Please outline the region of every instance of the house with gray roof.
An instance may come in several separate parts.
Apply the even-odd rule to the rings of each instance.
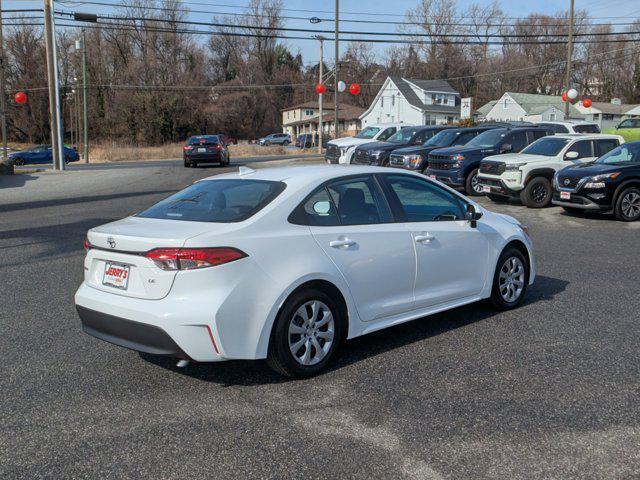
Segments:
[[[460,119],[460,95],[448,82],[439,80],[408,79],[392,76],[387,78],[368,109],[360,117],[362,128],[372,124],[401,122],[410,125],[437,125],[455,122]]]
[[[481,112],[475,116],[479,119],[490,121],[527,121],[531,122],[556,121],[565,121],[564,104],[560,96],[509,92],[505,92],[500,99],[488,103],[479,108],[476,112]],[[584,119],[585,115],[578,110],[575,106],[570,105],[569,118],[574,119]]]

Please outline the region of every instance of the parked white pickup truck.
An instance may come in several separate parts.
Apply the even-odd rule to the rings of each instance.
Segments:
[[[624,143],[624,139],[618,135],[592,134],[564,134],[544,137],[534,142],[519,153],[489,156],[482,160],[479,171],[478,179],[483,191],[492,201],[503,202],[513,197],[519,198],[525,206],[532,208],[547,207],[551,202],[553,191],[552,183],[554,174],[559,170],[569,166],[592,161]]]
[[[325,151],[325,159],[327,163],[336,164],[349,164],[356,147],[363,144],[376,141],[385,141],[403,127],[412,126],[401,123],[382,123],[380,124],[374,124],[366,127],[355,136],[351,137],[345,137],[333,140],[327,143],[327,147]]]

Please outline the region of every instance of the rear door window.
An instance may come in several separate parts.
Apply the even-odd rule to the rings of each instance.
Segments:
[[[150,218],[221,223],[229,223],[242,221],[250,217],[262,209],[282,192],[285,188],[285,184],[281,182],[257,180],[222,179],[220,180],[209,180],[198,182],[158,203],[137,215],[144,218]]]
[[[600,139],[595,141],[595,156],[599,157],[607,153],[615,148],[619,146],[619,142],[614,139]]]
[[[512,147],[511,151],[515,153],[519,152],[526,147],[528,143],[526,131],[519,132],[515,132],[510,135],[510,139],[505,141],[505,143],[511,143]]]
[[[341,224],[344,225],[357,225],[383,223],[391,221],[391,215],[383,196],[374,180],[371,176],[367,176],[334,182],[327,185],[327,189],[334,204]]]
[[[398,128],[393,127],[389,127],[382,132],[378,138],[379,141],[385,141],[389,138],[394,134],[396,133],[397,129]]]

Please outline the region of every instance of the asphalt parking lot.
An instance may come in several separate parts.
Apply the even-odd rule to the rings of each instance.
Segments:
[[[625,224],[606,217],[569,217],[556,208],[532,210],[513,204],[490,207],[517,217],[530,227],[537,254],[538,279],[521,309],[498,314],[480,303],[352,340],[330,371],[310,380],[288,381],[276,376],[263,362],[233,362],[176,369],[173,362],[118,348],[81,333],[72,298],[82,278],[83,241],[88,228],[134,213],[199,178],[228,170],[219,168],[186,169],[176,162],[157,166],[81,169],[60,174],[42,173],[0,177],[0,347],[1,351],[0,478],[408,478],[413,479],[640,478],[640,357],[638,343],[640,336],[640,223]]]

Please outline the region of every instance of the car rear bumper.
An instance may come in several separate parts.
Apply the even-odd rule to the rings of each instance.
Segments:
[[[163,329],[159,327],[122,318],[77,305],[75,305],[82,324],[82,329],[85,333],[107,342],[130,349],[151,354],[169,356],[186,359],[190,358]]]
[[[197,162],[219,162],[223,160],[223,157],[218,153],[207,153],[205,154],[193,154],[184,156],[185,161],[192,162],[196,161]]]

